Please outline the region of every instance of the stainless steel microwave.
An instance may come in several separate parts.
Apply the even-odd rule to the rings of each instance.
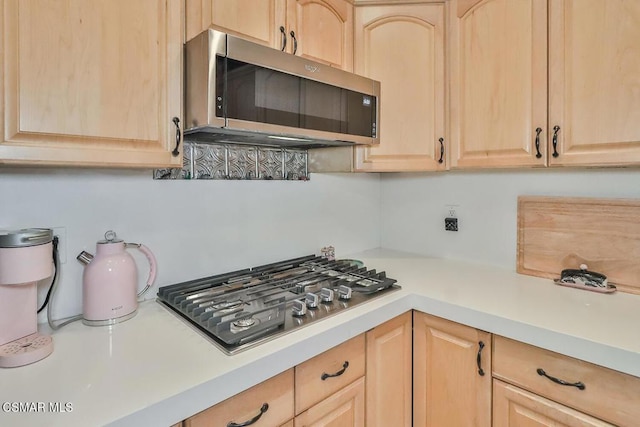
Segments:
[[[189,140],[309,148],[362,144],[375,144],[379,142],[380,82],[248,41],[225,33],[209,29],[188,42],[185,47],[185,139]]]

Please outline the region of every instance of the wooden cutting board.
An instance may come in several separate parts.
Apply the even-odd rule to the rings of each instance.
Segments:
[[[559,278],[562,270],[579,268],[581,264],[586,264],[589,270],[605,274],[610,282],[616,285],[619,291],[640,294],[640,200],[520,196],[518,202],[517,273],[554,279]]]

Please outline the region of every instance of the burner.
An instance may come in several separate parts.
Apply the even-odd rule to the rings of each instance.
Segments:
[[[232,323],[234,327],[243,328],[247,328],[252,326],[256,323],[255,319],[251,318],[244,318],[236,321]]]
[[[242,318],[235,321],[232,321],[229,327],[229,331],[233,334],[237,334],[237,333],[245,331],[258,324],[257,323],[256,319],[250,317],[247,318]]]

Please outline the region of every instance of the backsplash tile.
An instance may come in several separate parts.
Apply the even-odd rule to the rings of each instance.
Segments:
[[[210,144],[185,141],[184,146],[183,169],[174,168],[156,169],[153,174],[153,179],[224,179],[247,180],[308,180],[308,156],[306,150],[284,149],[243,145],[221,144]]]
[[[226,156],[226,150],[224,146],[207,144],[191,143],[193,151],[192,175],[193,179],[225,179],[228,174]]]

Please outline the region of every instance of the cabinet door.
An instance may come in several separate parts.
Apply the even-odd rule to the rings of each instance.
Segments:
[[[464,426],[487,427],[491,426],[491,334],[473,328],[414,311],[414,425],[434,427],[449,426]],[[478,365],[483,369],[481,374]]]
[[[451,53],[451,122],[452,168],[510,167],[519,166],[544,166],[546,159],[547,105],[547,0],[455,0],[450,3],[449,26]],[[538,134],[539,150],[535,147],[536,133]]]
[[[549,81],[549,138],[552,138],[553,128],[558,125],[558,157],[549,156],[551,165],[626,165],[640,163],[640,24],[640,2],[633,0],[554,0],[550,2],[549,56],[550,60]]]
[[[439,4],[383,5],[356,6],[355,21],[356,34],[355,45],[355,72],[380,81],[381,89],[379,130],[380,144],[374,147],[358,147],[355,153],[355,169],[359,171],[412,171],[445,169],[445,160],[440,164],[440,138],[445,138],[444,22],[444,4]]]
[[[2,3],[4,34],[4,48],[2,56],[4,121],[0,149],[0,163],[108,166],[181,166],[183,156],[171,154],[176,142],[176,128],[171,118],[181,117],[182,91],[183,3],[179,0],[141,0],[133,2],[126,0],[68,0],[52,1],[30,0],[7,0]]]
[[[366,334],[366,426],[371,427],[403,426],[412,427],[412,313],[408,312],[373,329]]]
[[[364,377],[362,377],[322,401],[301,414],[294,419],[294,423],[295,427],[365,427],[365,382]]]
[[[283,45],[283,36],[280,30],[281,25],[285,30],[286,0],[187,0],[186,20],[187,24],[187,40],[191,39],[209,27],[213,27],[232,34],[238,35],[260,44],[280,49]]]
[[[339,68],[349,71],[353,70],[353,6],[348,0],[287,0],[287,33],[293,31],[295,35],[295,41],[290,35],[287,51],[293,52],[295,48],[295,54]]]
[[[493,394],[493,427],[611,427],[614,426],[559,404],[500,381],[494,379]]]

